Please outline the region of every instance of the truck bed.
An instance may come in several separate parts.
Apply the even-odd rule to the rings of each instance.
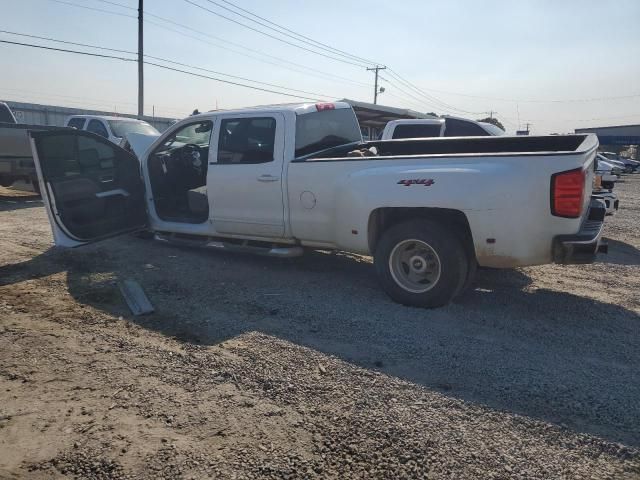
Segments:
[[[395,156],[402,157],[417,155],[473,155],[480,156],[490,154],[533,154],[537,155],[548,154],[575,153],[585,141],[589,135],[559,135],[555,136],[509,136],[487,137],[440,137],[421,139],[406,139],[365,142],[359,146],[349,145],[342,149],[338,148],[316,154],[298,160],[305,161],[330,160],[374,160],[378,158],[388,159]],[[345,157],[348,152],[357,148],[369,148],[375,146],[378,152],[378,156],[356,157]]]

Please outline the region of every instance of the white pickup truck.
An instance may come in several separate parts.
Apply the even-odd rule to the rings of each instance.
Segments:
[[[598,145],[595,135],[532,137],[477,137],[363,142],[354,110],[344,103],[275,106],[212,112],[186,118],[163,133],[138,158],[98,135],[76,130],[30,132],[31,142],[44,199],[57,245],[72,247],[144,228],[154,231],[158,239],[233,250],[248,250],[276,256],[302,255],[303,247],[341,250],[372,256],[383,289],[395,300],[404,304],[428,307],[443,306],[461,292],[478,265],[502,268],[557,262],[590,262],[599,250],[604,213],[601,202],[591,200],[594,156]]]

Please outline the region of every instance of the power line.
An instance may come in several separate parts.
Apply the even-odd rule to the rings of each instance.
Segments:
[[[254,80],[249,78],[234,75],[212,70],[160,57],[149,55],[144,55],[144,57],[180,66],[237,79],[272,87],[285,89],[290,91],[295,92],[313,95],[319,95],[323,97],[334,97],[333,95],[319,94],[319,93],[296,89],[276,84]],[[43,40],[84,47],[135,55],[137,52],[116,49],[84,43],[74,42],[47,37],[19,33],[0,29],[0,33],[8,34]]]
[[[114,6],[116,6],[127,9],[135,11],[137,11],[137,8],[126,5],[116,2],[108,0],[94,0],[96,1]]]
[[[236,9],[244,12],[250,15],[265,21],[270,24],[304,39],[308,40],[314,43],[327,48],[337,53],[340,53],[348,56],[354,59],[363,61],[363,62],[371,64],[377,64],[380,62],[375,62],[349,53],[331,46],[323,43],[311,38],[301,34],[281,25],[271,21],[239,6],[227,0],[221,0],[225,3],[232,6]]]
[[[316,98],[285,93],[259,87],[252,86],[209,76],[186,71],[167,66],[145,61],[145,64],[154,66],[160,68],[185,74],[193,76],[212,80],[260,91],[296,98],[316,101],[325,99],[322,98]]]
[[[57,3],[67,5],[94,11],[125,17],[132,18],[137,18],[136,16],[130,15],[124,13],[111,11],[88,6],[74,3],[62,0],[49,0]]]
[[[146,19],[145,22],[155,26],[175,33],[216,47],[225,50],[230,51],[255,60],[282,68],[285,68],[306,75],[310,75],[310,72],[301,71],[298,69],[304,69],[331,80],[343,83],[350,83],[358,86],[371,87],[368,84],[325,72],[321,70],[310,67],[259,51],[192,28],[188,26],[156,15],[145,11],[146,15],[169,23],[207,37],[239,48],[286,64],[295,66],[296,68],[272,62],[243,52],[238,50],[216,44],[175,29],[162,25]]]
[[[103,58],[116,59],[124,61],[128,61],[135,62],[136,59],[127,58],[110,55],[101,54],[79,51],[76,50],[64,49],[46,46],[16,42],[5,40],[0,40],[0,43],[11,44],[19,46],[23,46],[54,51],[70,53]]]
[[[145,57],[172,64],[193,69],[237,79],[272,87],[285,89],[289,91],[313,95],[318,95],[324,97],[335,97],[332,95],[321,94],[292,88],[276,84],[269,83],[250,79],[245,77],[228,74],[216,71],[179,62],[149,55],[145,55]]]
[[[219,17],[253,31],[259,33],[268,37],[297,48],[332,60],[360,67],[365,67],[366,65],[359,63],[355,63],[342,58],[336,57],[299,45],[258,29],[250,26],[224,15],[196,3],[190,0],[184,0],[185,2]]]
[[[376,63],[334,48],[324,44],[269,20],[254,13],[242,8],[227,0],[221,0],[225,3],[232,6],[238,10],[242,11],[273,25],[278,28],[272,27],[228,8],[213,0],[205,0],[208,2],[258,24],[277,32],[290,38],[296,38],[286,33],[289,32],[296,36],[305,40],[295,39],[303,42],[333,53],[337,53],[347,57],[352,58],[372,64]],[[437,105],[439,109],[444,109],[456,111],[464,113],[477,114],[482,112],[472,112],[465,110],[459,108],[442,101],[421,91],[415,86],[398,75],[394,73],[393,75],[406,86],[414,91],[417,91],[419,95],[427,99],[433,104]],[[215,12],[211,12],[227,19],[229,18]],[[247,26],[234,20],[230,20],[240,25]],[[184,0],[192,4],[194,3],[189,0]],[[305,41],[308,40],[313,43]]]
[[[474,112],[466,110],[459,108],[440,100],[437,98],[428,94],[421,90],[413,84],[396,73],[393,69],[389,68],[389,72],[395,79],[414,91],[419,95],[441,106],[440,108],[446,108],[446,109],[472,115],[478,115],[486,112]]]
[[[389,79],[381,75],[380,74],[380,78],[386,82],[394,88],[416,101],[424,107],[434,110],[441,110],[446,113],[450,113],[450,110],[444,108],[440,105],[434,102],[426,100],[424,97],[420,97],[411,91],[407,91],[399,85],[390,81]]]
[[[240,76],[229,74],[192,65],[161,57],[145,54],[144,57],[180,66],[186,67],[228,77],[273,87],[289,90],[295,92],[313,95],[319,95],[325,97],[335,97],[334,95],[318,94],[320,93],[296,89],[281,85],[264,82]],[[84,43],[68,41],[54,38],[21,33],[4,30],[0,30],[0,33],[8,34],[49,41],[65,44],[121,53],[125,53],[135,55],[137,52],[106,47]]]
[[[233,10],[213,0],[206,0],[207,2],[241,17],[245,19],[297,41],[331,53],[352,60],[352,61],[363,62],[370,64],[375,64],[375,62],[371,62],[365,59],[360,58],[345,52],[341,51],[322,43],[288,29],[265,19],[244,9],[238,7],[230,2],[225,2],[237,9],[248,13],[252,16],[264,20],[270,24],[265,23]],[[269,25],[269,24],[277,26],[277,29]]]
[[[585,98],[575,99],[514,99],[475,95],[434,89],[421,87],[424,90],[441,93],[472,98],[483,99],[493,101],[498,101],[514,103],[572,103],[589,102],[615,100],[627,99],[640,97],[640,93],[627,95],[602,97]]]
[[[307,96],[302,96],[263,88],[223,79],[195,73],[146,61],[143,63],[159,68],[182,73],[197,77],[209,79],[215,81],[220,82],[264,92],[276,94],[289,97],[315,101],[324,99]],[[138,60],[110,55],[85,52],[76,50],[64,49],[32,44],[4,40],[0,40],[0,43],[11,44],[15,45],[61,52],[70,53],[103,58],[115,59],[123,61],[135,62]]]
[[[235,43],[195,29],[193,27],[185,25],[149,12],[144,11],[145,15],[180,27],[199,34],[237,47],[299,68],[310,71],[328,78],[334,81],[346,82],[352,84],[369,88],[368,84],[330,73],[255,50],[240,44]],[[229,50],[249,58],[307,75],[310,73],[306,72],[302,72],[293,68],[281,65],[234,50],[218,45],[213,44],[209,42],[204,42],[216,47]],[[123,15],[132,18],[137,18],[137,17],[81,5],[61,0],[48,0],[80,8],[85,8],[104,13],[109,13]],[[205,40],[170,28],[165,25],[158,24],[145,19],[145,23],[149,23],[157,27],[203,42]],[[219,16],[256,31],[258,30],[231,19],[192,2],[188,2],[198,7]],[[119,3],[108,0],[95,0],[107,4],[129,9],[136,10],[136,9]],[[324,56],[325,55],[315,51],[304,49]]]
[[[0,30],[0,33],[8,34],[12,35],[49,41],[70,45],[79,46],[113,52],[130,54],[134,55],[138,52],[111,48],[82,43],[68,41],[47,37],[21,33],[10,31],[4,30]]]

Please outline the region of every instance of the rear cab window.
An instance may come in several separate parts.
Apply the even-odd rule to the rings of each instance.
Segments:
[[[362,142],[362,134],[354,112],[349,108],[339,108],[337,109],[327,109],[316,112],[300,114],[296,116],[296,130],[295,157],[298,158],[342,145]]]
[[[268,163],[274,161],[274,157],[276,133],[276,119],[272,117],[245,117],[241,118],[228,118],[221,121],[218,143],[217,164],[251,164]]]

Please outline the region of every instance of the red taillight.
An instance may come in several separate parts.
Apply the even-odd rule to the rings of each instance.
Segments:
[[[586,173],[581,169],[577,169],[559,173],[553,175],[551,181],[551,211],[553,215],[562,217],[573,218],[579,218],[582,212]]]
[[[330,110],[334,110],[335,108],[335,104],[331,103],[317,103],[316,106],[318,113],[319,111]]]

